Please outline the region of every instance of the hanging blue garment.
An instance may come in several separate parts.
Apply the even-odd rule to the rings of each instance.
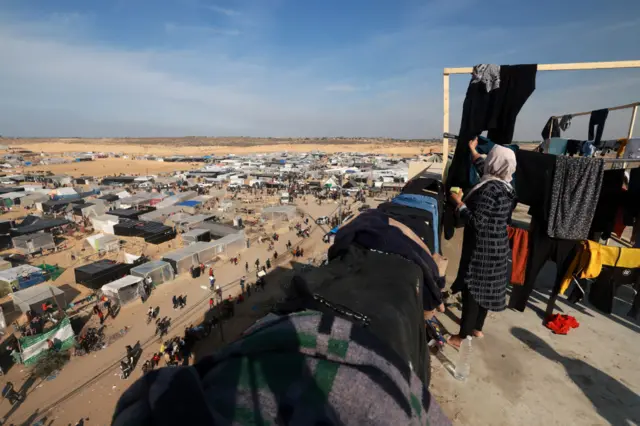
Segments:
[[[593,141],[585,141],[582,146],[582,156],[587,157],[592,157],[596,151],[596,148],[592,142]]]
[[[550,138],[549,143],[548,154],[561,155],[566,155],[567,149],[568,139],[562,138]]]

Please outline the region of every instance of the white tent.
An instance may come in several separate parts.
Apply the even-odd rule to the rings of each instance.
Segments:
[[[96,251],[111,252],[118,251],[120,245],[118,237],[112,235],[96,234],[86,238],[87,243]]]
[[[118,301],[121,306],[134,301],[141,296],[145,294],[143,287],[143,277],[128,275],[124,277],[102,286],[101,291],[107,297]]]
[[[103,233],[113,235],[114,231],[113,226],[119,223],[119,217],[112,215],[106,214],[100,216],[92,217],[91,221],[95,230]]]
[[[262,219],[266,220],[281,221],[288,221],[294,219],[296,215],[296,206],[277,206],[275,207],[268,207],[263,209],[262,214]]]

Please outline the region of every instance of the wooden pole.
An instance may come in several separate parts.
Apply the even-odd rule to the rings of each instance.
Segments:
[[[613,111],[631,108],[637,108],[638,105],[640,105],[640,102],[635,102],[635,103],[606,108],[609,111]],[[587,112],[583,112],[568,114],[563,114],[565,115],[569,115],[572,117],[590,115],[592,111],[585,111]],[[551,118],[560,118],[563,116],[554,116]]]
[[[449,95],[450,91],[450,76],[446,72],[443,76],[443,133],[449,133],[450,116],[449,118],[450,104],[450,99]],[[445,179],[447,163],[448,162],[449,144],[449,138],[443,137],[442,151],[443,159],[443,169],[442,167],[443,180]]]
[[[538,64],[537,69],[540,71],[567,71],[586,70],[609,69],[640,68],[640,60],[632,60],[628,61],[596,62],[575,63],[553,64]],[[474,67],[462,67],[460,68],[444,68],[444,74],[470,74]]]
[[[637,104],[633,107],[631,115],[629,128],[627,136],[627,140],[629,140],[633,137],[633,133],[635,121],[637,116],[638,104]],[[623,169],[626,169],[627,165],[627,162],[623,162]]]
[[[637,116],[638,106],[640,104],[637,104],[633,107],[630,122],[629,130],[628,131],[627,138],[630,139],[633,137],[633,133],[635,121]]]

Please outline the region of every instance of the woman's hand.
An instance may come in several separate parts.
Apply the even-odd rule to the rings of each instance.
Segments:
[[[458,206],[462,204],[463,193],[461,189],[459,192],[455,193],[454,192],[450,193],[450,198],[451,202],[457,206]]]
[[[472,152],[476,152],[477,144],[478,146],[478,141],[477,137],[475,138],[469,142],[469,147]]]
[[[472,161],[475,163],[481,155],[477,152],[478,141],[477,137],[475,138],[469,142],[469,146],[472,158]]]

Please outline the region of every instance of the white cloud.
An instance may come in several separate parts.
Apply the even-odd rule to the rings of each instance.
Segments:
[[[205,6],[205,8],[214,12],[225,15],[230,17],[239,15],[241,13],[238,11],[233,9],[221,7],[216,5],[208,5],[210,6]]]

